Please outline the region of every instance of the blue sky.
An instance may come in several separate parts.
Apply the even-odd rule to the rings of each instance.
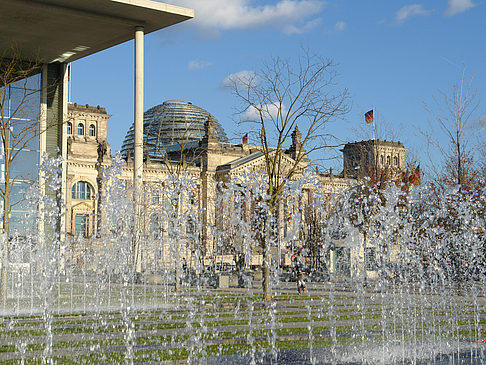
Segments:
[[[221,123],[229,136],[240,142],[243,129],[236,124],[238,101],[229,90],[222,87],[222,81],[231,74],[245,70],[256,70],[272,56],[295,57],[303,47],[335,62],[339,74],[337,89],[349,89],[351,109],[344,119],[329,125],[329,131],[343,141],[362,140],[371,129],[364,122],[363,113],[375,106],[378,128],[385,130],[381,137],[403,141],[412,156],[427,164],[427,145],[420,133],[429,129],[430,114],[424,109],[423,102],[432,103],[432,97],[442,90],[447,92],[460,76],[464,67],[479,95],[486,95],[486,49],[483,45],[486,32],[486,3],[482,0],[389,1],[335,0],[168,0],[164,2],[195,9],[195,19],[145,36],[145,110],[166,100],[177,99],[187,100],[211,112]],[[104,106],[112,117],[109,121],[108,137],[114,151],[119,149],[133,119],[133,41],[77,61],[72,64],[71,102]],[[484,102],[474,116],[486,122],[486,106]],[[475,133],[473,143],[483,143],[484,133]],[[342,164],[336,159],[327,165],[337,168]]]

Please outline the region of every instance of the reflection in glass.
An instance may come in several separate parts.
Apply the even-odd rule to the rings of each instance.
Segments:
[[[6,137],[5,142],[11,156],[16,155],[10,165],[11,172],[10,217],[10,236],[18,235],[22,236],[35,227],[34,217],[26,221],[26,216],[31,208],[24,200],[26,191],[32,184],[38,180],[39,168],[39,132],[41,75],[37,74],[0,89],[3,94],[2,103],[2,122],[7,128],[8,133]],[[5,182],[6,157],[2,148],[0,152],[0,181]],[[3,141],[0,141],[0,146],[3,146]]]

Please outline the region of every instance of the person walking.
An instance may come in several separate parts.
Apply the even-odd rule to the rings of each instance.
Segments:
[[[188,274],[187,273],[187,262],[185,257],[183,257],[182,262],[182,267],[184,275]]]
[[[298,274],[297,281],[297,287],[299,295],[301,295],[306,293],[306,285],[304,279],[304,274],[303,272],[299,272]]]

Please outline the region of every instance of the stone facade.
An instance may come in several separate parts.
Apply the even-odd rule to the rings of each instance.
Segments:
[[[68,124],[66,129],[67,149],[66,173],[67,181],[65,202],[67,206],[65,221],[66,233],[68,237],[94,237],[98,229],[98,208],[100,201],[101,177],[101,169],[112,164],[111,149],[107,141],[107,122],[110,117],[104,108],[85,105],[69,104],[68,109]],[[205,123],[205,135],[196,146],[184,152],[187,162],[183,170],[197,183],[197,195],[202,225],[202,242],[207,249],[205,255],[211,255],[213,235],[211,229],[217,225],[216,199],[218,195],[217,182],[227,181],[246,172],[259,172],[265,169],[265,158],[261,146],[244,143],[238,144],[222,143],[215,136],[215,122],[211,115]],[[406,150],[401,143],[381,141],[363,141],[349,144],[343,148],[344,160],[344,171],[339,174],[324,174],[316,172],[325,194],[332,195],[351,187],[359,177],[356,171],[363,171],[376,163],[379,167],[387,166],[388,157],[393,168],[404,169]],[[168,161],[174,161],[181,158],[180,152],[167,153],[167,161],[152,161],[148,156],[145,158],[143,178],[145,187],[165,180],[170,172],[181,166],[180,161],[173,165]],[[292,144],[282,157],[285,165],[292,166],[301,148],[301,134],[297,127],[292,134]],[[133,177],[133,161],[128,154],[121,177],[130,185]],[[309,207],[313,205],[312,186],[301,198],[302,206]],[[298,179],[307,167],[310,160],[305,158],[300,162],[299,173],[294,177]],[[290,265],[290,255],[286,254],[282,262]],[[285,221],[284,214],[285,207],[280,208],[281,221]],[[255,255],[253,264],[258,264],[259,256]],[[143,213],[147,220],[151,212],[147,211]],[[286,233],[282,227],[282,236]],[[162,246],[161,251],[166,251]]]
[[[107,141],[107,122],[110,117],[106,112],[105,108],[85,105],[68,104],[68,120],[66,128],[67,149],[66,174],[66,195],[65,200],[67,208],[65,222],[66,232],[68,236],[74,235],[77,225],[77,232],[85,236],[94,235],[96,231],[97,203],[100,173],[100,167],[112,165],[110,146]]]
[[[377,168],[381,170],[401,171],[405,171],[405,154],[407,150],[401,142],[396,142],[376,140],[369,140],[345,144],[347,145],[341,150],[343,152],[344,176],[356,178],[361,178],[370,174],[372,170]]]

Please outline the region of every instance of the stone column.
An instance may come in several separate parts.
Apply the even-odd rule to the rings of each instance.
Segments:
[[[143,160],[143,96],[144,71],[143,67],[144,59],[144,51],[143,47],[144,27],[135,27],[135,72],[134,95],[134,186],[136,193],[138,193],[142,184]]]
[[[133,168],[134,204],[135,224],[133,248],[134,248],[134,268],[137,273],[141,273],[141,231],[142,227],[141,222],[141,210],[140,202],[142,185],[143,163],[143,88],[144,74],[143,65],[144,51],[143,47],[144,31],[143,27],[139,26],[135,28],[135,67],[134,74],[135,78],[134,87],[134,161]]]

